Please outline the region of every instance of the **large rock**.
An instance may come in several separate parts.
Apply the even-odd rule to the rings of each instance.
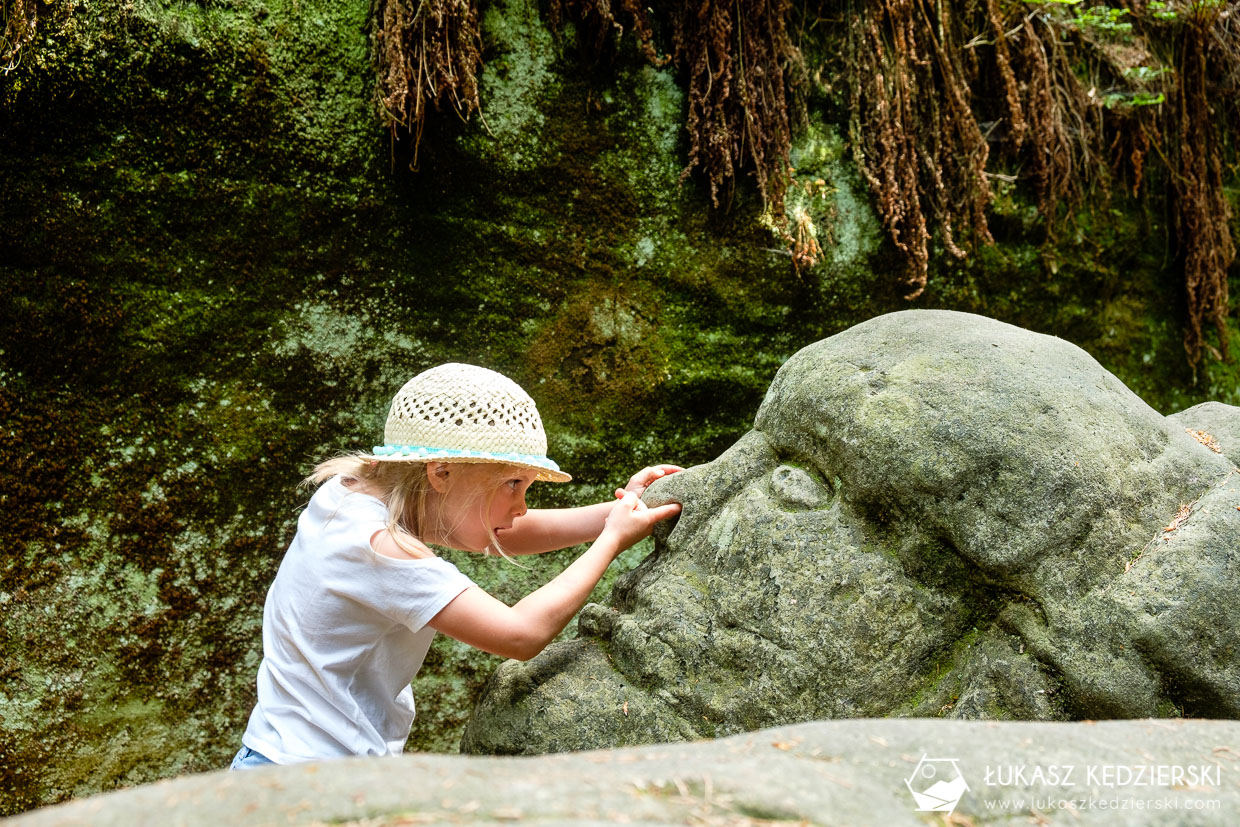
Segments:
[[[653,554],[617,585],[608,606],[589,605],[579,619],[580,639],[554,646],[528,663],[507,662],[491,680],[467,729],[462,749],[473,752],[528,753],[716,736],[811,719],[890,715],[1038,719],[1164,716],[1240,717],[1240,510],[1240,475],[1230,459],[1188,432],[1213,427],[1217,447],[1235,457],[1240,409],[1217,405],[1168,418],[1151,409],[1085,352],[1067,342],[973,315],[944,311],[909,311],[878,317],[799,351],[778,373],[749,433],[716,460],[665,480],[648,492],[647,502],[681,501],[684,513]]]
[[[1240,809],[1240,723],[1210,721],[1067,723],[859,720],[821,722],[736,736],[718,741],[526,758],[408,755],[390,759],[362,759],[190,776],[32,812],[11,821],[12,827],[97,827],[321,824],[388,825],[485,823],[754,825],[758,824],[925,825],[935,816],[951,824],[1061,823],[1075,825],[1228,824]],[[937,782],[949,783],[958,775],[955,811],[917,812],[913,791],[926,792]]]

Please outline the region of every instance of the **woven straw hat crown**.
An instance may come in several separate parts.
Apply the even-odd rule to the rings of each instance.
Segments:
[[[453,461],[506,463],[539,469],[539,480],[566,481],[572,478],[546,456],[546,436],[534,402],[520,386],[501,374],[481,367],[456,363],[448,363],[425,371],[407,382],[393,398],[385,426],[384,445],[375,447],[374,454],[382,459],[401,460],[449,459]]]

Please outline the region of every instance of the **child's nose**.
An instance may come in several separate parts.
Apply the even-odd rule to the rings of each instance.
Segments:
[[[514,518],[524,516],[527,512],[527,505],[523,494],[515,504],[514,503],[513,512]]]

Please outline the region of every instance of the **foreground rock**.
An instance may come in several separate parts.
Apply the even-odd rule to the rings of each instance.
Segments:
[[[826,718],[905,715],[1000,719],[1063,719],[1159,716],[1240,717],[1240,476],[1235,467],[1240,409],[1210,403],[1168,418],[1151,409],[1085,352],[1064,341],[966,313],[910,311],[879,317],[800,351],[782,367],[758,412],[754,428],[718,459],[652,486],[647,502],[682,501],[681,520],[641,565],[617,584],[609,606],[589,605],[580,618],[581,639],[552,647],[529,663],[510,662],[496,672],[465,733],[466,752],[530,753],[721,736],[778,724]]]
[[[219,772],[176,779],[29,813],[11,821],[12,827],[258,824],[360,823],[371,825],[532,821],[540,824],[643,823],[741,824],[781,822],[820,824],[889,825],[938,823],[946,813],[916,812],[913,794],[958,773],[966,786],[955,808],[956,824],[1060,823],[1077,825],[1226,824],[1240,816],[1240,723],[1184,720],[1083,723],[966,722],[921,719],[830,721],[766,730],[717,741],[525,758],[408,755],[393,759],[365,759],[237,773]]]

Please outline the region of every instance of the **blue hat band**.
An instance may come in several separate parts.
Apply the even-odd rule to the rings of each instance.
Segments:
[[[559,465],[545,456],[512,452],[492,452],[462,449],[453,449],[423,446],[397,445],[384,445],[373,448],[373,454],[380,457],[405,458],[416,460],[447,459],[478,460],[500,462],[510,462],[514,464],[531,465],[560,473]]]

